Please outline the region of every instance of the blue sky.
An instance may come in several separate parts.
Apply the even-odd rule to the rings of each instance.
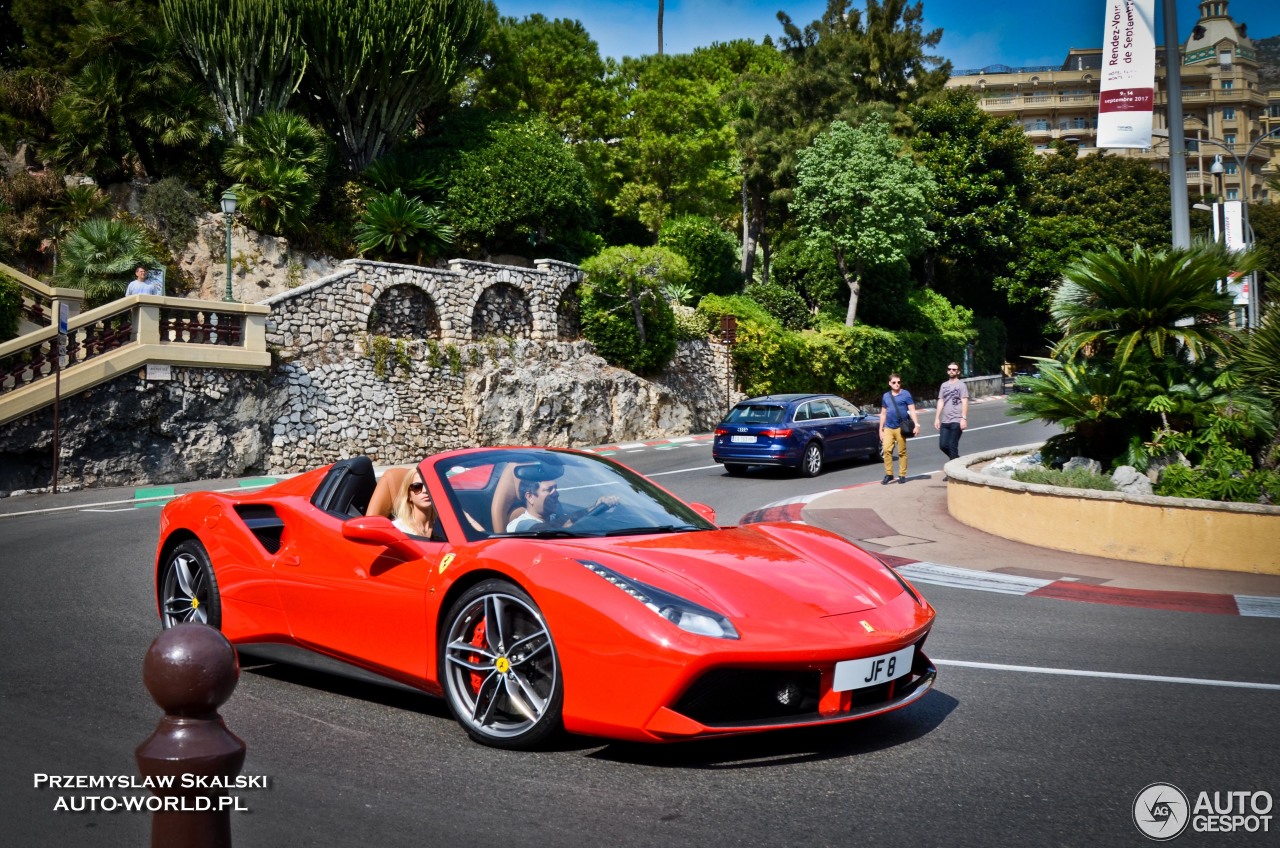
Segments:
[[[1069,48],[1101,46],[1105,0],[1048,3],[1037,0],[923,0],[927,27],[945,30],[938,54],[950,59],[957,70],[1000,64],[1015,66],[1060,65]],[[800,27],[820,17],[826,6],[825,0],[666,0],[664,18],[665,52],[684,53],[713,42],[744,38],[760,41],[767,34],[776,37],[782,32],[775,13],[784,9]],[[602,56],[642,55],[657,52],[657,0],[496,0],[502,14],[521,18],[536,12],[550,18],[578,19],[597,42]],[[1230,15],[1238,22],[1247,24],[1250,37],[1263,38],[1280,34],[1280,3],[1275,0],[1228,0]],[[1196,0],[1176,0],[1180,40],[1184,42],[1199,14]],[[1163,0],[1157,0],[1157,42],[1163,42]]]

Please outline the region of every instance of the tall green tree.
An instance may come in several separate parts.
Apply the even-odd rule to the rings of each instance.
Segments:
[[[610,78],[619,99],[618,119],[609,134],[615,140],[609,145],[611,170],[618,183],[609,203],[619,215],[638,218],[654,235],[661,229],[664,220],[673,215],[703,215],[723,222],[736,218],[739,208],[739,179],[732,125],[732,104],[724,97],[754,60],[755,47],[748,42],[734,42],[698,49],[689,54],[626,58]]]
[[[486,20],[484,0],[300,0],[295,8],[310,60],[302,86],[315,100],[339,140],[347,164],[359,171],[407,136],[422,112],[446,102],[451,89],[476,62],[476,53]]]
[[[857,124],[873,104],[883,104],[896,111],[941,92],[950,71],[950,63],[929,53],[941,40],[942,30],[923,30],[923,5],[902,0],[866,0],[865,11],[852,8],[849,0],[829,0],[821,18],[801,28],[783,11],[777,15],[785,31],[778,45],[789,64],[783,74],[758,76],[739,102],[737,129],[743,176],[744,206],[750,209],[752,225],[766,233],[769,212],[787,208],[795,182],[796,152],[805,148],[835,119]],[[744,273],[750,274],[755,249],[744,252]]]
[[[1016,249],[1027,220],[1026,203],[1031,193],[1035,157],[1022,129],[1011,120],[984,113],[969,90],[952,88],[931,102],[914,105],[907,110],[914,128],[910,143],[920,162],[932,172],[938,188],[932,207],[929,226],[938,238],[922,256],[922,282],[955,301],[991,314],[1008,306],[1003,292],[995,290],[995,279],[1017,256]]]
[[[930,173],[904,153],[902,142],[891,136],[889,123],[876,113],[856,128],[837,120],[811,146],[798,153],[797,180],[793,207],[801,233],[808,239],[831,244],[837,265],[851,295],[845,321],[848,327],[854,325],[863,277],[868,266],[886,265],[907,259],[925,247],[932,238],[928,223],[935,183]]]
[[[299,85],[307,64],[306,53],[300,38],[298,17],[293,13],[290,0],[161,0],[164,21],[217,103],[228,138],[238,139],[242,129],[252,118],[265,113],[283,111]]]
[[[1168,177],[1137,158],[1106,156],[1100,152],[1082,157],[1074,145],[1060,144],[1054,152],[1036,157],[1031,178],[1032,190],[1026,205],[1027,225],[1016,242],[1016,258],[995,282],[1005,292],[1011,304],[1026,306],[1041,316],[1047,316],[1048,300],[1064,269],[1086,252],[1107,250],[1111,246],[1127,249],[1136,243],[1153,250],[1171,242]],[[1043,339],[1043,324],[1035,329]]]
[[[55,156],[61,165],[93,176],[101,183],[139,172],[155,176],[164,164],[183,159],[207,141],[213,117],[212,103],[193,83],[173,41],[160,22],[146,17],[142,8],[119,0],[92,0],[78,10],[78,25],[71,31],[69,53],[77,68],[51,109]]]
[[[489,29],[482,45],[482,66],[472,75],[470,98],[472,106],[493,111],[520,112],[526,111],[540,114],[568,140],[579,144],[599,139],[606,129],[604,119],[614,98],[606,85],[607,66],[600,56],[597,44],[578,20],[548,19],[539,13],[521,19],[502,17]]]

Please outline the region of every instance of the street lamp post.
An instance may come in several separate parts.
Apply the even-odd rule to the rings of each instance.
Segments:
[[[237,207],[237,196],[231,188],[223,193],[221,200],[221,206],[226,224],[226,284],[224,300],[230,302],[234,301],[232,286],[232,220]]]
[[[1232,147],[1223,141],[1200,137],[1196,139],[1198,144],[1207,143],[1226,151],[1235,161],[1241,186],[1242,217],[1243,231],[1246,244],[1252,248],[1254,238],[1248,214],[1248,184],[1247,162],[1262,142],[1275,135],[1280,134],[1280,126],[1261,135],[1247,148],[1242,160]],[[1248,279],[1249,292],[1247,311],[1247,324],[1251,329],[1258,325],[1260,318],[1260,302],[1257,272],[1253,272]],[[1219,196],[1215,208],[1220,208],[1225,199],[1225,191],[1222,187],[1225,169],[1222,163],[1222,157],[1219,153],[1210,169],[1215,176],[1215,190]],[[1171,147],[1171,167],[1174,154],[1174,142],[1178,137],[1166,131],[1154,130],[1152,136],[1169,139]]]

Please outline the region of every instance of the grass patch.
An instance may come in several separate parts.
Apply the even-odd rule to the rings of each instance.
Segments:
[[[1015,470],[1013,479],[1021,482],[1069,488],[1108,491],[1115,491],[1116,487],[1109,475],[1095,474],[1079,468],[1067,471],[1045,468]]]

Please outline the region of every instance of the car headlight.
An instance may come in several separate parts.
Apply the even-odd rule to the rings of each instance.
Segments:
[[[689,633],[725,639],[740,639],[739,634],[728,619],[713,611],[666,591],[627,577],[594,561],[579,560],[587,569],[620,589],[657,614]]]

